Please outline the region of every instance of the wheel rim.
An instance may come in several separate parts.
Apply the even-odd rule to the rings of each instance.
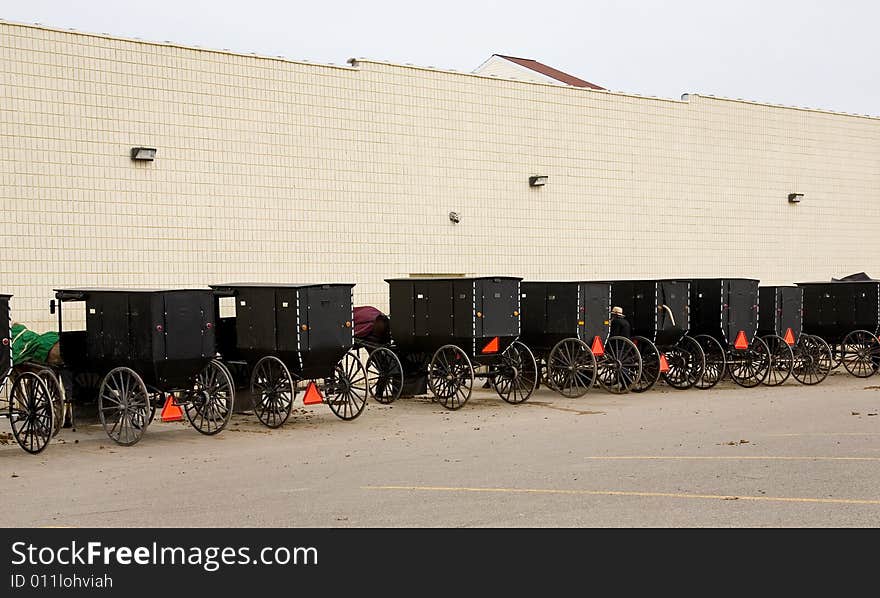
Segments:
[[[60,381],[54,372],[48,369],[43,369],[38,372],[38,376],[43,380],[49,392],[53,407],[53,430],[52,437],[57,436],[63,426],[66,416],[66,396],[65,391]]]
[[[724,350],[720,343],[714,337],[707,335],[698,335],[695,339],[703,350],[705,358],[705,365],[702,376],[694,383],[696,387],[702,390],[707,390],[712,388],[718,384],[723,377],[727,367],[727,362]]]
[[[691,337],[683,336],[677,345],[669,348],[665,353],[669,369],[664,376],[668,384],[674,388],[684,390],[693,387],[700,379],[705,368],[706,360],[705,355],[699,343]]]
[[[880,366],[880,342],[872,333],[862,330],[850,332],[845,338],[841,348],[841,359],[845,368],[851,375],[861,378],[866,378],[875,374]]]
[[[252,375],[251,384],[251,394],[254,412],[261,423],[270,428],[278,428],[286,422],[290,415],[295,395],[295,387],[292,376],[285,364],[273,356],[268,356],[261,359],[257,364]]]
[[[538,378],[536,361],[532,352],[525,344],[516,341],[502,353],[502,364],[493,369],[491,377],[492,385],[497,394],[505,401],[511,404],[519,404],[525,402],[529,398],[536,388]]]
[[[570,398],[576,398],[582,396],[588,392],[596,382],[597,372],[597,366],[596,359],[589,347],[581,339],[569,338],[561,341],[551,350],[547,362],[547,376],[552,388],[561,395]]]
[[[794,364],[794,354],[792,349],[785,341],[785,340],[777,335],[769,335],[762,338],[769,350],[770,360],[770,364],[768,372],[763,384],[769,386],[780,386],[790,377]]]
[[[825,380],[835,366],[832,350],[824,340],[815,336],[802,334],[796,347],[792,375],[798,382],[807,385],[815,385]]]
[[[631,340],[621,337],[611,337],[605,342],[604,353],[597,361],[597,377],[603,389],[614,394],[622,394],[627,393],[640,377],[642,368],[642,359],[638,349]]]
[[[118,444],[128,446],[136,444],[143,436],[149,423],[150,402],[148,393],[143,381],[139,375],[129,368],[116,368],[108,373],[102,382],[98,397],[98,409],[101,422],[108,436]]]
[[[366,369],[369,393],[377,402],[384,404],[390,404],[400,397],[403,385],[403,368],[400,360],[394,352],[384,347],[373,351],[367,361]]]
[[[467,356],[459,347],[452,345],[446,345],[436,351],[429,365],[428,374],[429,387],[437,401],[446,408],[452,410],[461,409],[471,396],[474,377],[473,369]]]
[[[234,386],[231,375],[223,365],[216,361],[211,361],[197,377],[192,388],[187,395],[187,400],[184,406],[185,413],[192,426],[198,431],[206,435],[215,435],[224,429],[230,420],[234,407]]]
[[[53,409],[50,393],[44,381],[38,376],[32,373],[23,373],[16,377],[9,395],[9,417],[12,427],[13,435],[22,449],[31,454],[38,454],[46,448],[53,434]]]
[[[752,388],[762,383],[767,377],[771,360],[768,347],[761,339],[756,337],[746,350],[733,350],[730,354],[730,360],[728,364],[728,372],[735,383],[745,388]]]
[[[368,387],[366,371],[360,360],[352,353],[346,353],[335,367],[333,377],[327,381],[328,405],[336,416],[344,420],[351,420],[357,418],[363,411],[367,401],[368,393]]]
[[[639,350],[642,360],[642,372],[635,384],[631,387],[631,391],[637,393],[642,393],[647,391],[653,387],[659,379],[661,374],[660,369],[660,353],[655,344],[645,337],[637,336],[632,339]]]

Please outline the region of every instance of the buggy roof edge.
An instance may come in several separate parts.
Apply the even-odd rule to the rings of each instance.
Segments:
[[[210,293],[212,290],[206,287],[200,288],[103,288],[95,287],[93,288],[74,288],[54,289],[57,299],[64,301],[73,301],[84,300],[86,295],[90,293],[137,293],[146,294],[165,293],[188,292],[205,292]]]
[[[354,287],[356,283],[254,283],[250,282],[248,283],[239,283],[213,284],[209,285],[211,289],[218,290],[240,288],[261,288],[265,289],[282,288],[298,288],[321,287]]]
[[[843,285],[876,284],[880,283],[880,280],[873,279],[871,280],[840,280],[818,281],[799,282],[795,283],[795,286],[816,285]]]
[[[582,280],[523,280],[522,282],[525,284],[611,284],[610,281]]]
[[[761,279],[744,277],[726,277],[722,276],[720,277],[698,277],[684,278],[684,277],[664,279],[659,279],[662,281],[719,281],[725,280],[736,281],[741,281],[760,282]]]
[[[402,281],[464,281],[487,280],[512,280],[523,281],[522,277],[508,276],[485,276],[463,277],[434,277],[427,276],[423,277],[405,277],[384,279],[386,283]]]

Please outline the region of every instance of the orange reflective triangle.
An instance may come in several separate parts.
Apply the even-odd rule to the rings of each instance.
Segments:
[[[793,333],[791,328],[789,327],[786,332],[784,336],[784,342],[790,346],[791,346],[795,345],[795,341]]]
[[[748,349],[749,344],[744,331],[740,330],[735,340],[734,347],[739,350],[743,350]]]
[[[600,356],[604,355],[604,347],[601,339],[599,336],[595,336],[591,349],[592,353],[596,356]]]
[[[490,353],[498,353],[500,346],[500,342],[499,337],[494,337],[489,343],[485,345],[481,352],[481,353],[485,354]]]
[[[660,371],[661,373],[665,373],[669,371],[669,365],[664,353],[661,352],[659,361],[660,363]]]
[[[314,381],[311,381],[307,387],[303,401],[303,405],[308,405],[319,404],[323,402],[323,397],[320,391]]]
[[[166,422],[183,421],[183,412],[181,408],[174,400],[173,395],[169,394],[164,405],[160,415],[161,421]]]

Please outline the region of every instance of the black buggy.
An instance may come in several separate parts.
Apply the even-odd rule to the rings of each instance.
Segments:
[[[9,302],[12,295],[0,294],[0,393],[4,393],[8,408],[4,413],[9,419],[14,437],[21,448],[30,454],[37,454],[44,450],[57,430],[55,412],[59,403],[54,402],[44,376],[38,371],[29,371],[13,367],[11,351],[12,340],[10,336],[10,313]]]
[[[690,283],[685,280],[622,280],[612,282],[612,304],[622,308],[632,326],[633,340],[641,353],[643,364],[643,372],[634,390],[646,390],[652,387],[661,376],[672,388],[685,389],[693,387],[702,377],[705,366],[705,355],[699,343],[688,334],[690,323]]]
[[[771,361],[770,370],[764,384],[771,386],[782,385],[791,375],[800,383],[807,385],[814,385],[823,381],[834,367],[831,349],[825,341],[818,337],[802,333],[803,309],[803,289],[795,286],[760,286],[759,291],[759,320],[758,333],[770,349]]]
[[[108,436],[120,445],[133,445],[142,438],[158,407],[169,402],[181,406],[192,426],[205,435],[215,435],[225,428],[233,412],[234,388],[229,372],[215,357],[214,305],[212,292],[207,289],[186,290],[176,289],[56,289],[60,349],[63,365],[57,368],[59,384],[51,391],[63,393],[64,399],[69,406],[71,423],[75,423],[74,406],[95,400],[99,418]],[[64,330],[63,304],[82,301],[86,308],[84,330]],[[54,314],[57,305],[53,299],[49,308]]]
[[[842,364],[847,371],[854,376],[862,378],[870,377],[880,369],[880,342],[877,337],[880,327],[880,281],[873,280],[840,281],[797,283],[803,290],[803,327],[805,332],[823,338],[831,347],[836,365]]]
[[[644,389],[637,386],[642,374],[642,358],[638,348],[630,339],[617,336],[609,337],[609,314],[611,307],[611,287],[609,283],[585,282],[524,282],[521,287],[522,329],[520,340],[532,349],[537,357],[540,377],[548,387],[567,397],[579,397],[589,391],[597,381],[606,391],[618,394]]]
[[[371,394],[381,402],[390,403],[401,395],[401,389],[407,388],[406,395],[424,394],[429,388],[436,401],[447,409],[455,410],[464,406],[470,397],[475,378],[486,378],[499,396],[508,403],[517,404],[526,401],[537,386],[537,366],[530,348],[517,340],[520,333],[520,278],[508,277],[415,278],[388,279],[390,298],[391,340],[380,345],[361,338],[356,342],[370,354],[367,365]]]
[[[769,349],[762,339],[757,336],[759,307],[758,280],[741,278],[691,279],[690,294],[691,333],[704,350],[706,362],[704,373],[696,384],[698,388],[707,389],[714,387],[727,373],[736,384],[749,388],[761,384],[767,377],[771,362]]]
[[[289,418],[298,390],[304,390],[303,403],[307,405],[325,402],[336,416],[344,420],[353,420],[363,412],[368,394],[365,367],[352,350],[353,340],[352,284],[272,284],[238,283],[213,285],[216,301],[218,349],[223,361],[231,371],[239,389],[249,388],[251,406],[259,421],[269,428],[281,427]]]

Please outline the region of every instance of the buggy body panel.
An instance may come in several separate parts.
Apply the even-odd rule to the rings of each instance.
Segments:
[[[602,282],[523,282],[521,288],[522,324],[522,334],[521,339],[526,345],[541,350],[548,350],[562,340],[568,338],[577,338],[590,344],[597,335],[604,341],[609,336],[609,316],[611,304],[611,284]]]
[[[759,291],[759,321],[758,332],[761,336],[768,335],[776,335],[784,338],[788,330],[791,329],[794,345],[798,342],[802,329],[803,315],[803,289],[795,286],[760,286]]]
[[[810,334],[814,334],[833,344],[839,343],[851,332],[857,330],[866,330],[876,335],[880,330],[880,281],[832,281],[828,282],[808,282],[796,283],[803,291],[803,332]]]
[[[59,331],[61,355],[65,365],[79,371],[102,372],[121,366],[129,367],[138,372],[147,384],[165,390],[188,388],[195,377],[210,361],[215,353],[213,293],[207,289],[58,289],[55,297],[62,302],[84,301],[86,309],[85,331]]]
[[[327,378],[332,374],[337,363],[353,346],[353,321],[352,284],[337,283],[293,284],[281,285],[246,283],[212,285],[218,302],[223,297],[235,297],[235,317],[218,318],[218,346],[225,359],[255,362],[267,355],[277,356],[296,375],[305,379]]]
[[[0,294],[0,389],[2,389],[12,367],[10,328],[10,310],[9,301],[12,295]]]
[[[472,278],[418,278],[388,279],[392,338],[401,351],[412,353],[432,353],[446,344],[456,344],[475,358],[488,358],[499,355],[518,338],[520,331],[520,277],[476,277]],[[482,352],[496,337],[498,341],[497,351]]]
[[[622,308],[632,327],[632,335],[648,337],[660,346],[669,346],[675,344],[688,332],[690,325],[689,303],[690,299],[690,282],[686,280],[673,280],[624,280],[611,282],[611,303]]]
[[[691,313],[690,331],[695,335],[705,334],[713,337],[724,346],[733,346],[742,333],[747,343],[751,343],[758,329],[759,299],[758,287],[759,281],[755,279],[737,278],[729,278],[705,279],[691,279],[690,301]]]

